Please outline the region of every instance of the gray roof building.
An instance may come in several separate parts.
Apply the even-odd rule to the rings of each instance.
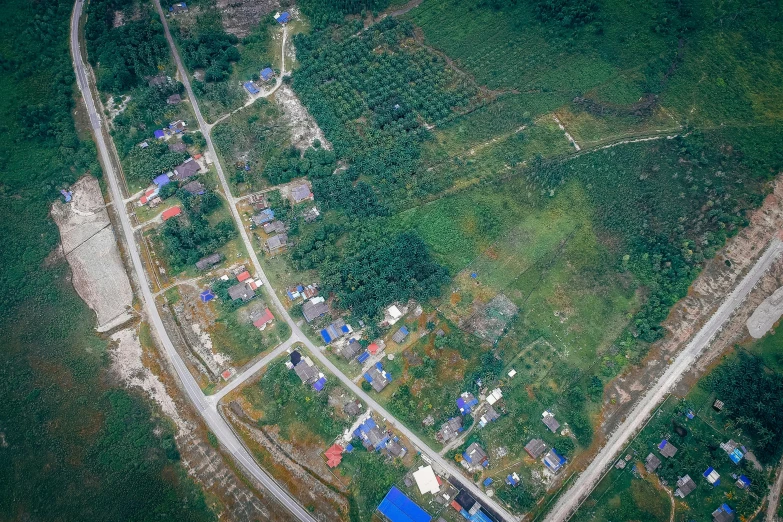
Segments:
[[[324,315],[329,312],[329,307],[325,302],[313,303],[312,301],[308,301],[303,304],[302,308],[302,312],[306,321],[309,323],[318,318]]]
[[[558,430],[560,426],[559,422],[555,419],[553,415],[545,415],[542,419],[543,423],[554,433]]]
[[[499,418],[500,418],[500,414],[496,411],[492,405],[489,405],[481,417],[481,419],[487,422],[493,422]]]
[[[313,384],[318,378],[319,370],[308,357],[304,357],[294,368],[294,370],[304,384]]]
[[[223,257],[220,253],[215,253],[205,257],[197,261],[195,265],[197,269],[202,270],[206,270],[219,263],[222,261]]]
[[[343,406],[343,411],[347,414],[353,416],[360,414],[362,410],[362,406],[361,402],[357,399],[350,401]]]
[[[543,454],[547,447],[544,441],[540,439],[532,439],[524,448],[529,455],[535,459],[539,457]]]
[[[675,492],[675,496],[679,496],[681,498],[685,498],[689,494],[697,488],[696,484],[688,474],[684,476],[679,478],[677,482],[677,488]]]
[[[234,285],[228,289],[229,296],[235,301],[241,299],[244,301],[248,301],[255,297],[255,292],[245,283],[239,283]]]
[[[660,452],[664,457],[671,458],[676,454],[678,450],[675,446],[668,442],[665,438],[658,446]]]
[[[267,251],[271,253],[284,247],[287,245],[287,234],[279,234],[269,238],[266,242],[266,247]]]
[[[372,366],[367,372],[372,380],[371,385],[376,392],[380,392],[389,384],[390,380],[387,376],[385,371],[381,370],[375,366]]]
[[[488,456],[485,451],[478,443],[474,442],[468,446],[463,454],[463,458],[473,467],[486,467],[485,464],[488,460]]]
[[[167,104],[171,105],[175,105],[180,103],[182,100],[180,94],[173,94],[167,98]]]
[[[437,432],[436,437],[439,441],[445,443],[457,437],[463,428],[463,422],[461,417],[453,417],[442,424],[440,430]]]
[[[185,144],[181,142],[174,142],[176,143],[172,143],[168,144],[168,150],[174,152],[186,152],[187,148]]]
[[[343,346],[340,351],[340,354],[347,359],[350,360],[357,356],[363,349],[360,343],[356,339],[351,338],[348,343]]]
[[[174,168],[174,178],[178,180],[184,180],[197,174],[200,169],[200,165],[192,158],[186,159],[186,161]]]
[[[198,181],[194,180],[184,185],[182,188],[184,190],[192,195],[200,195],[206,192],[205,186]]]
[[[661,460],[652,453],[650,453],[645,460],[645,469],[650,473],[654,472],[661,464]]]
[[[313,196],[309,186],[306,184],[302,184],[292,189],[291,194],[295,204],[308,199],[312,199]]]
[[[406,448],[400,444],[398,440],[392,439],[387,443],[385,448],[389,455],[395,457],[402,458],[407,452]]]
[[[275,233],[284,232],[286,228],[284,222],[277,220],[268,223],[264,223],[263,228],[264,232],[268,234]]]
[[[392,339],[395,343],[401,344],[410,332],[405,327],[401,327],[398,331],[393,334]]]

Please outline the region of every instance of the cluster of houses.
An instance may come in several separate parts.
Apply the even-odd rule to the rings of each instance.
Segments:
[[[665,437],[656,447],[660,456],[650,452],[645,459],[644,463],[645,469],[648,473],[655,473],[662,464],[662,459],[673,459],[679,450]],[[677,479],[674,496],[684,499],[697,489],[697,483],[688,473]],[[732,440],[720,444],[721,449],[725,451],[731,463],[738,464],[742,460],[747,452],[746,448]],[[722,504],[712,514],[714,522],[732,522],[735,517],[734,511],[726,504]],[[721,474],[712,466],[708,466],[702,474],[703,479],[712,487],[718,487],[721,483]],[[732,473],[731,476],[736,487],[743,489],[749,488],[752,482],[748,477],[743,474]],[[615,467],[619,469],[625,468],[627,462],[631,460],[631,455],[629,454],[617,461]],[[693,414],[690,412],[686,414],[689,418],[693,418]]]
[[[190,157],[171,171],[159,175],[154,178],[152,183],[143,193],[137,202],[137,206],[147,206],[151,208],[157,207],[162,201],[160,194],[162,188],[172,182],[181,182],[188,181],[181,188],[189,193],[193,195],[201,195],[206,192],[206,188],[198,180],[188,180],[202,171],[202,166],[198,161],[202,156],[198,154]]]
[[[177,120],[176,121],[170,122],[168,126],[154,131],[153,134],[154,138],[160,140],[167,140],[174,136],[181,134],[186,130],[187,124],[184,120]],[[167,101],[171,104],[175,104],[182,100],[179,95],[172,95]],[[143,143],[138,145],[142,148],[146,148],[143,144],[147,142],[141,142]]]
[[[255,81],[248,81],[243,84],[243,86],[249,94],[254,95],[258,95],[261,91],[262,85],[267,83],[273,80],[276,75],[274,70],[269,67],[260,70],[259,76],[259,80]]]
[[[252,216],[252,222],[255,227],[262,227],[265,233],[269,236],[264,243],[265,250],[270,254],[275,253],[288,245],[288,237],[286,233],[286,226],[282,221],[276,220],[273,209],[269,208],[265,198],[262,196],[254,199],[253,204],[254,209],[260,211]],[[296,204],[306,200],[313,200],[313,195],[309,186],[304,183],[293,188],[291,192],[291,200]]]

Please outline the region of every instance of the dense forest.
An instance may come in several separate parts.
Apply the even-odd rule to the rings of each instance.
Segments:
[[[117,386],[107,372],[107,341],[94,334],[95,315],[74,292],[68,265],[62,257],[52,255],[59,241],[58,230],[48,216],[53,199],[60,197],[58,190],[85,174],[101,176],[94,145],[76,131],[71,113],[75,108],[75,81],[68,46],[69,20],[74,3],[69,1],[43,0],[33,3],[1,0],[6,30],[0,34],[3,73],[0,77],[0,168],[3,174],[0,186],[0,241],[0,275],[3,310],[0,326],[4,349],[0,350],[0,396],[0,520],[96,520],[115,521],[189,518],[194,521],[215,520],[202,493],[180,465],[171,428],[144,399]]]
[[[112,92],[123,92],[141,83],[146,77],[158,74],[158,65],[168,60],[168,47],[164,37],[161,23],[150,5],[138,2],[127,2],[120,0],[92,0],[87,5],[87,17],[85,25],[85,36],[89,50],[89,60],[96,72],[98,88],[103,91]]]

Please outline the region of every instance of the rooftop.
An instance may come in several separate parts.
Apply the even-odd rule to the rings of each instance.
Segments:
[[[386,517],[391,522],[431,522],[432,518],[430,515],[399,490],[395,485],[391,489],[378,506],[378,511]]]

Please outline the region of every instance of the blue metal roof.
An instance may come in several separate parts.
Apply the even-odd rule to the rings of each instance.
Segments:
[[[744,456],[742,452],[739,448],[735,448],[729,456],[730,459],[736,464],[737,464],[741,461]]]
[[[211,290],[208,289],[203,291],[200,295],[201,300],[205,303],[211,300],[215,297]]]
[[[170,178],[165,174],[161,174],[154,178],[153,183],[158,186],[161,187],[169,183],[170,183]]]
[[[463,508],[460,513],[464,518],[470,522],[493,522],[483,511],[479,510],[475,514],[471,515],[468,511]]]
[[[365,373],[364,376],[365,380],[369,383],[372,383],[373,381],[373,380],[369,373]]]
[[[165,136],[165,132],[161,129],[154,131],[154,137],[158,139],[164,138]]]
[[[259,93],[260,92],[255,86],[252,82],[245,82],[243,85],[244,87],[249,93],[254,95]]]
[[[327,381],[325,377],[321,377],[320,379],[313,384],[313,388],[317,391],[322,391],[324,388]]]
[[[490,485],[493,483],[493,479],[492,478],[488,478],[483,481],[483,484],[485,487]]]
[[[366,432],[377,426],[373,418],[367,418],[354,432],[354,437],[361,437],[362,432]]]
[[[392,522],[429,522],[433,519],[428,513],[409,498],[394,485],[378,506],[378,510]]]
[[[747,477],[744,475],[740,475],[739,479],[745,486],[749,486],[751,484],[751,480]]]
[[[347,444],[345,448],[345,452],[349,453],[353,451],[354,448],[351,443]]]
[[[299,292],[303,292],[304,288],[302,285],[298,285],[296,288],[297,291]]]
[[[320,333],[325,343],[328,344],[332,341],[332,339],[327,329],[321,329]]]
[[[366,351],[365,352],[361,354],[357,357],[357,361],[360,363],[362,363],[367,360],[370,356],[370,352]]]
[[[269,80],[273,75],[274,77],[274,71],[270,68],[268,67],[262,70],[261,69],[260,75],[263,80]]]
[[[400,333],[401,331],[404,335],[408,335],[409,333],[408,329],[404,326],[399,329]]]
[[[668,441],[665,439],[663,439],[661,443],[658,445],[658,449],[661,450],[668,444]]]
[[[383,371],[383,367],[381,362],[376,362],[375,366],[379,371]]]
[[[350,327],[346,324],[341,327],[341,331],[344,333],[350,333]]]
[[[276,19],[280,24],[285,23],[289,21],[290,19],[290,14],[287,12],[282,12]]]

